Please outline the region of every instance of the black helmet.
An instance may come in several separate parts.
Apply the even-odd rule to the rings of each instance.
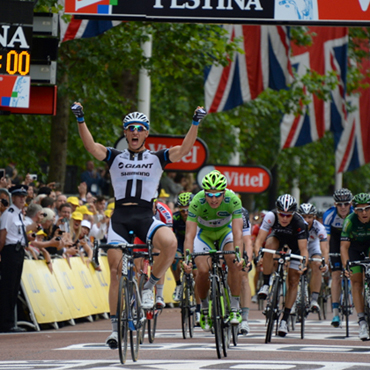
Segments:
[[[353,197],[351,191],[345,188],[341,188],[341,189],[336,190],[333,195],[334,201],[337,202],[351,202],[351,201]]]
[[[313,204],[309,203],[305,203],[301,204],[298,210],[298,214],[299,213],[302,215],[315,215],[317,214],[317,210],[315,206]]]
[[[276,202],[276,207],[278,211],[287,212],[293,212],[297,211],[297,203],[294,197],[289,194],[285,194],[280,196],[279,196]]]

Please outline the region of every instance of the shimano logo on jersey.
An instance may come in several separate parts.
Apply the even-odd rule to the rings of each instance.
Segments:
[[[230,215],[230,213],[226,211],[221,211],[217,212],[217,215],[221,217],[226,217]]]
[[[125,165],[125,168],[150,168],[148,169],[152,168],[153,164],[154,163],[150,163],[134,164],[129,164],[129,163]]]
[[[144,176],[149,177],[150,175],[150,173],[148,172],[121,172],[121,176]]]
[[[118,168],[121,169],[124,167],[124,163],[120,162],[118,164]]]

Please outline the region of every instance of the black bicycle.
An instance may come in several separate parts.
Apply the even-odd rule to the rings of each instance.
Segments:
[[[360,266],[363,268],[364,274],[364,289],[363,293],[364,303],[364,308],[365,318],[367,322],[368,326],[368,335],[370,338],[370,258],[366,257],[364,260],[352,261],[348,261],[347,266],[347,268],[348,272],[351,267]],[[350,303],[348,300],[347,304],[350,305]]]
[[[235,254],[235,251],[225,251],[211,250],[207,252],[195,253],[191,254],[194,260],[197,256],[209,256],[211,260],[211,264],[209,273],[209,277],[211,288],[210,293],[209,310],[212,320],[213,332],[214,330],[216,349],[218,358],[221,358],[222,354],[227,358],[227,349],[229,341],[229,328],[231,324],[229,322],[229,317],[231,309],[230,306],[230,301],[231,295],[226,280],[226,264],[223,264],[223,256],[229,254]]]
[[[130,337],[130,346],[132,359],[135,363],[138,358],[140,338],[141,338],[141,330],[145,321],[145,314],[141,304],[141,295],[135,275],[134,268],[134,259],[144,257],[151,253],[151,243],[149,239],[147,244],[133,244],[129,243],[107,244],[101,244],[98,248],[103,250],[114,249],[118,249],[122,250],[121,270],[122,274],[119,283],[117,310],[118,324],[118,346],[120,361],[124,365],[127,356],[128,340],[128,332]],[[140,249],[147,248],[149,252],[135,252],[134,249]],[[96,264],[99,265],[98,257],[98,253],[95,253]]]
[[[285,276],[286,278],[285,272],[284,274],[285,268],[284,267],[287,262],[293,259],[303,261],[303,265],[305,262],[304,257],[299,255],[293,254],[285,248],[281,251],[278,251],[265,248],[260,249],[260,258],[262,255],[262,253],[270,253],[279,256],[278,261],[277,269],[274,276],[270,291],[267,297],[267,303],[266,308],[264,312],[266,316],[266,321],[267,327],[265,339],[265,343],[271,342],[272,332],[273,332],[275,321],[276,323],[276,334],[277,334],[279,319],[283,310],[283,304],[280,298],[281,294],[284,290]]]

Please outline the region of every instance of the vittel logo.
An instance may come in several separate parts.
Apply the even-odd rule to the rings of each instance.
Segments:
[[[259,187],[263,187],[265,174],[264,173],[260,173],[257,175],[251,176],[248,172],[247,174],[235,172],[231,172],[225,171],[224,175],[225,175],[228,181],[228,184],[231,184],[235,186],[244,186]]]
[[[249,11],[254,10],[259,11],[263,11],[260,0],[186,0],[188,1],[180,0],[171,0],[170,9],[188,9],[193,10],[197,9],[208,10],[227,10],[231,11],[238,8],[242,10]],[[160,9],[164,8],[163,4],[163,0],[155,0],[154,9]]]

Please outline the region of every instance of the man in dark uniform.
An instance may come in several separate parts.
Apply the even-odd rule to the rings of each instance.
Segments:
[[[1,276],[0,283],[0,332],[11,332],[24,331],[24,329],[16,327],[14,312],[19,291],[25,253],[24,249],[28,244],[23,218],[22,210],[25,205],[28,187],[25,185],[16,185],[9,189],[12,196],[13,204],[4,212],[0,218],[0,272]]]

